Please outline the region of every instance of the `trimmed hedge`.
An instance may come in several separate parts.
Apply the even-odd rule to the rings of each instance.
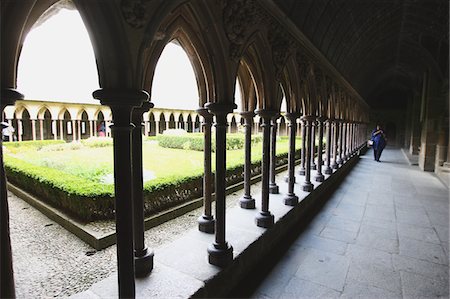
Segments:
[[[204,150],[204,139],[203,134],[187,134],[178,136],[174,135],[158,135],[157,139],[161,147],[170,148],[189,150],[202,151]],[[230,150],[243,149],[245,142],[245,136],[242,134],[227,134],[226,145],[226,150]],[[256,143],[261,142],[262,138],[261,136],[252,136],[252,144]],[[215,138],[212,138],[212,150],[214,153],[215,147]]]
[[[60,144],[64,144],[67,143],[63,140],[34,140],[36,141],[30,140],[32,141],[7,142],[3,142],[2,145],[6,147],[9,151],[13,152],[17,152],[20,148],[20,151],[27,150],[40,150],[45,146]]]
[[[114,186],[97,183],[51,168],[36,165],[5,155],[4,160],[8,181],[54,206],[83,221],[110,219],[114,217]],[[144,184],[144,212],[146,216],[153,214],[193,199],[201,197],[203,192],[203,173],[193,173],[183,177],[169,177],[152,180]],[[226,186],[235,184],[243,180],[243,164],[227,169]],[[253,162],[251,169],[252,176],[261,172],[261,162]],[[287,164],[287,154],[278,155],[277,165]],[[298,150],[295,156],[299,156]]]
[[[103,147],[113,146],[113,139],[108,137],[89,137],[91,138],[81,140],[81,142],[84,146],[92,148],[96,148]]]

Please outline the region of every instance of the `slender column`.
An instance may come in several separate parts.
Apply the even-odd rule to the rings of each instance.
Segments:
[[[78,133],[77,134],[78,140],[81,140],[82,138],[81,122],[81,120],[77,120],[77,129]]]
[[[311,166],[310,166],[312,170],[316,170],[317,166],[315,163],[315,153],[316,127],[316,122],[314,121],[312,121],[310,125],[312,126],[310,127],[311,133],[311,140],[310,138],[311,144],[311,148],[310,146],[311,152],[311,157],[310,155],[311,161]]]
[[[160,134],[160,121],[155,121],[155,128],[156,126],[155,131],[155,136]]]
[[[301,151],[301,160],[300,169],[298,173],[300,175],[305,175],[305,171],[306,145],[306,128],[305,123],[302,118],[301,121],[301,140],[302,144]]]
[[[90,138],[94,136],[94,122],[95,121],[91,120],[89,122],[89,136]]]
[[[17,129],[18,141],[22,141],[22,136],[23,132],[22,121],[21,119],[17,119],[18,128]]]
[[[226,196],[225,192],[226,186],[226,143],[227,121],[227,114],[232,112],[237,106],[233,103],[209,103],[204,106],[209,110],[209,112],[215,115],[216,125],[215,123],[216,139],[216,148],[215,152],[216,160],[215,190],[216,198],[216,211],[215,240],[208,248],[208,257],[209,263],[221,267],[228,265],[233,259],[233,247],[226,242],[225,235],[225,220]]]
[[[73,120],[71,121],[72,127],[72,135],[73,141],[76,141],[76,124],[75,120]]]
[[[40,133],[40,140],[44,140],[44,126],[43,119],[39,119]]]
[[[310,180],[311,174],[311,160],[310,156],[311,154],[311,150],[310,148],[312,143],[311,142],[312,137],[311,124],[315,119],[315,116],[305,116],[301,118],[303,119],[306,130],[306,135],[307,141],[306,139],[305,159],[306,163],[305,168],[305,180],[302,186],[303,191],[310,192],[314,189],[314,185],[312,184]]]
[[[338,124],[338,131],[337,129],[338,137],[338,153],[337,160],[338,166],[342,166],[343,162],[343,157],[342,153],[343,145],[343,121],[341,120],[339,120],[337,124]]]
[[[153,260],[154,252],[146,247],[144,235],[145,229],[144,209],[143,186],[143,169],[142,146],[142,129],[143,125],[142,121],[142,117],[144,113],[149,111],[154,105],[148,101],[145,101],[141,107],[132,109],[132,123],[134,127],[132,130],[132,164],[133,182],[132,180],[133,189],[132,193],[133,197],[133,208],[134,212],[133,216],[134,224],[134,253],[135,273],[136,277],[143,277],[149,274],[153,268]]]
[[[93,133],[94,137],[97,137],[98,134],[97,129],[98,124],[97,120],[92,121],[94,122],[93,129]]]
[[[32,140],[36,140],[36,121],[35,119],[31,119],[32,135]]]
[[[317,172],[314,178],[316,182],[323,182],[324,180],[324,176],[322,173],[322,161],[323,141],[323,123],[325,119],[326,118],[320,117],[318,118],[317,119],[318,139],[318,147],[317,168]]]
[[[278,113],[275,111],[259,110],[255,112],[262,118],[263,122],[262,126],[263,132],[262,167],[262,188],[261,192],[262,196],[261,203],[261,209],[260,213],[256,217],[256,222],[257,226],[267,228],[273,226],[274,222],[274,216],[269,210],[269,191],[270,151],[271,119]]]
[[[328,119],[327,121],[326,119],[326,162],[324,172],[326,174],[332,174],[331,161],[332,137],[331,139],[332,121],[332,119]]]
[[[211,156],[212,148],[212,134],[211,130],[213,119],[213,115],[209,113],[206,108],[201,108],[197,110],[197,113],[203,117],[203,121],[202,125],[204,128],[204,166],[203,189],[203,204],[204,208],[203,215],[198,218],[198,227],[200,231],[207,233],[214,233],[215,225],[215,221],[212,215],[212,169],[211,162],[212,154]]]
[[[244,193],[243,197],[239,201],[241,208],[248,209],[255,209],[255,199],[251,195],[251,138],[253,118],[255,114],[253,111],[248,111],[246,112],[242,112],[241,114],[245,122],[244,126],[245,130],[245,150],[244,173]]]
[[[2,139],[3,124],[0,127],[0,258],[1,262],[0,275],[1,279],[0,294],[0,298],[15,298],[15,292],[13,268],[9,222],[9,212],[6,182],[6,176],[3,161],[3,150]],[[18,92],[12,89],[1,89],[0,113],[3,114],[4,108],[8,105],[14,105],[15,101],[19,99],[23,99],[24,96]]]
[[[271,137],[270,158],[270,174],[269,193],[272,194],[278,194],[279,192],[279,187],[276,183],[275,179],[276,175],[276,145],[278,125],[277,120],[280,116],[279,112],[271,119],[272,124],[271,133]]]
[[[60,139],[63,140],[64,140],[64,120],[59,120],[60,134]]]
[[[196,127],[195,126],[195,121],[193,121],[191,122],[192,126],[192,132],[195,132]]]
[[[339,168],[337,159],[338,159],[337,155],[338,145],[338,139],[339,125],[339,121],[335,119],[333,119],[332,127],[333,129],[333,134],[332,138],[333,138],[332,157],[332,163],[331,167],[334,169],[335,169]]]
[[[341,154],[342,162],[343,162],[347,161],[348,157],[347,153],[347,149],[348,143],[347,145],[348,130],[348,126],[347,122],[344,121],[342,124],[343,137],[342,144],[342,156]]]
[[[133,108],[141,106],[144,101],[148,99],[148,95],[145,91],[135,90],[105,89],[101,89],[93,92],[93,97],[100,100],[102,105],[108,105],[111,109],[114,123],[111,127],[113,140],[115,201],[117,252],[119,298],[135,298],[135,283],[133,225],[133,195],[131,143],[132,137],[131,133],[134,127],[131,123],[131,112]]]
[[[9,137],[8,141],[10,142],[14,141],[15,132],[12,132],[11,136],[10,134]],[[10,127],[13,127],[12,120],[13,119],[8,119],[7,121]],[[1,110],[0,112],[2,112]]]
[[[294,192],[295,176],[295,152],[296,130],[297,126],[296,121],[299,116],[299,113],[287,113],[286,116],[289,122],[288,127],[289,125],[289,140],[288,163],[288,192],[284,200],[284,205],[295,206],[298,202],[298,196],[296,196]]]

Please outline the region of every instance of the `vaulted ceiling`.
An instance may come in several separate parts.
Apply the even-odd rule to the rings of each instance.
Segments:
[[[403,107],[408,97],[420,86],[424,71],[429,70],[439,79],[448,78],[448,56],[449,0],[275,0],[274,1],[288,17],[313,43],[369,103],[373,108],[398,108]]]

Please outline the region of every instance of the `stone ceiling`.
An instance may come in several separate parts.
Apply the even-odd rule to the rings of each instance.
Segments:
[[[373,108],[399,108],[404,107],[406,99],[413,93],[415,88],[421,86],[421,79],[425,69],[430,69],[439,79],[448,78],[448,32],[449,4],[448,0],[273,0],[289,18],[311,41],[343,75],[367,101]]]

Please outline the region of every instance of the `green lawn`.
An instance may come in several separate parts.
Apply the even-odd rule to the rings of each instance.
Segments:
[[[5,149],[5,154],[9,155],[32,164],[54,168],[84,178],[99,182],[101,178],[105,175],[113,173],[113,151],[111,146],[94,148],[67,144],[64,144],[65,149],[57,151],[46,150],[45,146],[40,150],[20,150],[20,148],[13,150]],[[203,171],[203,152],[190,150],[175,149],[163,148],[159,146],[155,140],[145,141],[143,145],[144,170],[151,171],[158,178],[201,174]],[[238,165],[243,164],[245,152],[243,148],[239,150],[229,150],[227,153],[227,166],[232,167]],[[252,161],[255,162],[261,159],[262,155],[262,143],[258,143],[252,147]],[[288,149],[288,142],[287,138],[278,138],[277,145],[277,154],[286,153]],[[300,148],[300,143],[297,139],[296,148]],[[212,163],[214,170],[214,152]]]

